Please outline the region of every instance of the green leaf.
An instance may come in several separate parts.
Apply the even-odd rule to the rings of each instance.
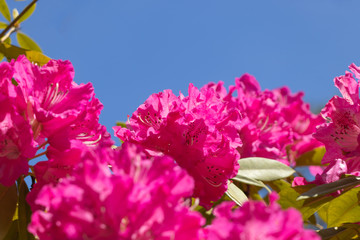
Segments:
[[[278,161],[270,159],[257,157],[251,157],[249,158],[245,158],[238,160],[240,167],[238,174],[244,176],[258,180],[265,181],[272,181],[290,176],[296,172],[292,168]]]
[[[6,58],[11,59],[17,59],[19,55],[24,55],[32,62],[36,63],[41,66],[47,63],[50,59],[50,58],[39,52],[25,49],[12,45],[4,43],[0,43],[0,52],[4,54]]]
[[[360,188],[358,187],[352,189],[341,195],[335,198],[327,204],[326,213],[322,215],[323,219],[327,224],[328,227],[334,227],[339,226],[344,223],[353,223],[360,222],[360,209],[359,202]]]
[[[0,29],[5,29],[7,27],[8,23],[2,22],[0,22]]]
[[[6,2],[6,0],[0,0],[0,11],[1,13],[5,18],[9,23],[11,20],[11,18],[10,11]]]
[[[264,188],[266,188],[266,185],[261,181],[238,174],[236,177],[232,178],[232,180],[238,181],[243,183],[256,186]]]
[[[6,187],[0,184],[0,239],[3,239],[6,235],[11,225],[14,214],[16,209],[17,201],[17,191],[16,186],[15,184],[9,187]]]
[[[328,228],[317,231],[318,235],[320,235],[320,236],[322,240],[326,240],[330,239],[343,231],[347,229],[343,227],[336,228],[338,227],[335,228]]]
[[[300,201],[297,202],[296,200],[299,195],[299,193],[294,190],[295,189],[291,187],[291,184],[281,179],[282,180],[278,180],[267,183],[271,188],[277,192],[278,192],[280,198],[279,198],[278,202],[281,206],[284,209],[288,209],[286,208],[293,207],[299,209],[302,207],[303,201],[299,202]]]
[[[116,124],[116,126],[121,126],[122,128],[126,128],[126,123],[125,122],[117,121]]]
[[[329,239],[332,239],[330,240],[348,239],[359,239],[360,235],[360,225],[356,224],[345,224],[341,227],[336,229],[340,229],[336,235]]]
[[[3,240],[12,240],[19,239],[18,232],[18,220],[13,220],[15,221],[12,221],[11,225],[6,235]]]
[[[321,162],[323,157],[325,153],[325,147],[320,147],[312,150],[303,154],[298,158],[294,161],[296,161],[296,166],[307,166],[314,165],[321,166],[322,164]]]
[[[350,176],[331,183],[320,185],[315,187],[299,196],[298,200],[307,199],[307,198],[316,197],[330,193],[346,188],[352,187],[360,184],[360,177]]]
[[[25,49],[32,50],[40,52],[42,52],[41,49],[30,37],[23,33],[19,32],[17,32],[16,36],[19,46]]]
[[[247,197],[241,189],[237,187],[234,183],[230,182],[228,184],[228,188],[226,192],[226,195],[231,199],[237,204],[240,206],[243,206],[241,205],[249,199]]]
[[[327,197],[320,198],[315,201],[311,201],[311,202],[308,200],[314,200],[312,199],[308,199],[304,202],[302,207],[299,209],[302,214],[303,218],[304,221],[310,218],[316,212],[327,204],[335,197],[329,196]]]
[[[20,23],[24,21],[32,15],[35,10],[36,6],[36,4],[33,4],[29,9],[18,21],[18,23]]]
[[[27,227],[30,222],[31,218],[31,210],[29,205],[26,201],[26,196],[29,192],[28,187],[26,183],[22,178],[19,184],[19,186],[18,213],[18,217],[19,235],[21,240],[35,240],[34,236],[27,231]]]
[[[277,192],[279,192],[284,189],[292,187],[290,186],[292,185],[288,182],[284,180],[280,179],[281,180],[276,180],[268,183],[272,189],[273,189]]]
[[[299,195],[293,188],[289,187],[290,188],[285,188],[279,192],[279,198],[278,202],[283,209],[286,209],[292,207],[299,209],[303,206],[303,201],[296,201],[296,200]]]
[[[4,42],[8,44],[11,44],[11,38],[7,38]],[[0,52],[0,60],[1,62],[4,58],[5,57],[3,53]]]

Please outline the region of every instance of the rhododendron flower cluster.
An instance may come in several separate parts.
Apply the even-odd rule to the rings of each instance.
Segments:
[[[0,184],[7,186],[16,186],[21,197],[30,205],[32,213],[28,231],[40,239],[250,239],[319,239],[315,233],[304,229],[300,215],[295,209],[282,210],[270,194],[270,206],[250,200],[232,212],[233,203],[226,202],[217,206],[210,218],[208,214],[216,201],[222,201],[230,179],[237,175],[239,168],[238,159],[248,157],[267,157],[294,166],[297,156],[323,144],[311,137],[317,124],[323,123],[322,118],[311,113],[308,105],[302,101],[302,93],[293,94],[286,88],[262,91],[255,78],[247,74],[235,80],[235,85],[226,90],[221,83],[210,83],[199,89],[190,83],[187,96],[181,93],[177,96],[170,90],[151,95],[134,113],[125,127],[114,127],[115,133],[124,143],[119,147],[114,146],[110,136],[99,122],[99,115],[103,105],[95,96],[91,83],[77,85],[73,80],[74,71],[70,61],[51,60],[45,66],[37,66],[22,56],[16,60],[0,64],[0,178]],[[338,179],[339,169],[346,173],[350,167],[344,164],[347,159],[340,159],[331,163],[321,177],[326,182],[330,173],[332,179]],[[20,186],[29,174],[33,180],[31,191],[20,193]],[[286,168],[292,175],[293,169],[277,162],[264,159]],[[28,162],[42,156],[47,156],[33,165]],[[259,185],[263,186],[260,180],[248,178]],[[205,209],[202,215],[193,209]],[[19,210],[17,218],[23,218]],[[204,208],[197,206],[198,200]]]
[[[340,90],[343,97],[335,96],[329,101],[321,112],[321,114],[329,121],[319,127],[314,135],[319,141],[323,142],[326,148],[326,152],[322,161],[325,164],[334,162],[337,159],[342,159],[346,165],[346,173],[350,173],[356,175],[360,175],[360,146],[359,142],[360,136],[360,110],[359,87],[359,82],[354,79],[360,79],[360,68],[353,64],[349,67],[352,72],[348,72],[344,75],[334,79],[335,86]]]
[[[105,127],[98,123],[99,115],[103,105],[94,96],[92,84],[77,84],[73,81],[74,71],[70,61],[51,60],[45,65],[41,67],[31,63],[22,55],[15,61],[0,63],[0,100],[1,104],[0,115],[1,134],[0,139],[0,183],[8,186],[12,185],[19,176],[28,173],[29,169],[28,161],[36,156],[37,152],[41,151],[49,143],[51,147],[60,151],[65,151],[71,148],[71,142],[78,141],[88,144],[103,142],[111,145],[110,135],[106,131]]]
[[[84,147],[81,158],[81,163],[70,177],[62,179],[56,186],[49,184],[44,186],[32,204],[33,214],[31,223],[28,230],[43,239],[200,239],[204,237],[201,227],[205,222],[199,213],[190,211],[184,204],[183,198],[192,195],[194,180],[168,156],[148,158],[141,149],[135,145],[124,143],[120,149],[106,155],[102,149],[92,149]],[[103,157],[112,163],[112,172],[104,162]]]
[[[292,94],[286,86],[278,89],[261,91],[260,85],[253,76],[246,74],[235,80],[235,86],[230,86],[229,92],[226,96],[223,89],[223,101],[227,102],[231,107],[239,110],[243,117],[241,126],[239,132],[243,145],[240,149],[241,157],[265,157],[278,160],[288,165],[296,165],[295,159],[302,154],[322,145],[322,144],[313,138],[312,135],[317,125],[323,122],[322,117],[311,113],[309,105],[302,101],[303,92]],[[237,96],[233,96],[235,92]]]
[[[209,240],[233,239],[236,240],[256,240],[260,239],[267,240],[318,240],[322,239],[313,231],[303,229],[303,224],[301,214],[296,210],[292,208],[283,211],[280,206],[275,201],[278,195],[274,194],[270,194],[270,205],[266,206],[264,202],[260,201],[248,201],[240,208],[232,210],[234,204],[231,202],[225,202],[218,206],[216,208],[214,212],[215,218],[210,226],[207,227]]]
[[[127,124],[127,128],[114,127],[115,133],[122,141],[129,141],[139,143],[155,155],[160,153],[172,156],[181,167],[185,168],[195,180],[195,186],[194,197],[199,197],[202,205],[209,208],[212,202],[217,200],[223,195],[227,188],[227,180],[235,176],[238,168],[237,160],[241,157],[266,157],[278,160],[287,164],[295,164],[294,160],[300,155],[322,145],[311,136],[317,124],[324,122],[322,118],[311,113],[308,105],[302,101],[302,92],[293,96],[287,88],[262,91],[255,78],[250,75],[247,74],[236,80],[236,86],[231,86],[228,94],[222,82],[208,84],[199,90],[190,84],[187,97],[182,94],[175,96],[170,89],[150,96],[134,113]],[[236,92],[238,96],[232,96]]]
[[[325,145],[326,152],[322,160],[322,164],[329,164],[321,173],[316,175],[315,180],[309,183],[320,185],[337,181],[345,174],[360,175],[360,146],[359,142],[360,136],[360,110],[359,87],[359,82],[355,80],[360,78],[360,68],[353,64],[349,65],[350,72],[347,71],[343,76],[336,77],[334,80],[335,85],[340,91],[343,97],[335,96],[325,105],[321,112],[322,115],[328,122],[319,125],[314,134],[314,137]],[[309,184],[303,177],[296,177],[293,186]]]
[[[195,185],[194,196],[199,197],[202,205],[207,207],[211,207],[211,202],[219,199],[226,191],[228,179],[233,177],[237,174],[239,154],[236,149],[242,144],[237,134],[236,124],[240,122],[241,117],[239,112],[235,110],[230,112],[224,109],[225,105],[221,103],[215,91],[212,88],[199,90],[192,85],[189,85],[189,97],[182,96],[178,97],[173,94],[171,90],[167,90],[161,93],[151,95],[138,109],[133,115],[129,124],[129,129],[115,127],[116,135],[123,140],[135,142],[139,143],[156,155],[156,151],[173,157],[179,165],[187,170],[190,175],[195,179]]]

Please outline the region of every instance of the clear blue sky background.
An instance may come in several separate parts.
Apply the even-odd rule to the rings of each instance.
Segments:
[[[311,103],[314,109],[323,106],[337,91],[333,84],[333,78],[344,73],[348,65],[354,62],[360,65],[360,42],[359,19],[360,1],[356,0],[246,0],[103,0],[39,0],[35,13],[22,26],[22,30],[38,42],[45,54],[56,59],[70,59],[75,67],[75,79],[77,83],[92,82],[95,88],[96,95],[104,105],[100,121],[112,132],[111,128],[117,120],[125,120],[150,94],[171,88],[176,94],[180,91],[186,94],[188,85],[191,81],[195,86],[200,87],[209,82],[224,81],[226,86],[234,84],[234,79],[247,72],[254,75],[260,83],[263,89],[271,89],[286,85],[294,92],[305,91],[305,100]],[[7,0],[11,8],[16,7],[21,11],[30,1],[18,2]]]

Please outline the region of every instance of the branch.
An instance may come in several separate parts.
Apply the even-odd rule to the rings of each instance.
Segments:
[[[2,43],[7,37],[4,40],[3,38],[8,31],[12,28],[14,27],[17,22],[25,13],[29,11],[29,9],[39,0],[33,0],[18,16],[14,19],[13,20],[0,34],[0,38]]]

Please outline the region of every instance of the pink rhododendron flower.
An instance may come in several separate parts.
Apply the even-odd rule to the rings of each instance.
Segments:
[[[199,213],[190,211],[184,204],[182,199],[191,195],[194,185],[193,179],[169,157],[156,157],[150,158],[138,147],[129,143],[124,143],[119,151],[113,153],[112,173],[107,165],[100,159],[105,156],[98,154],[102,150],[90,148],[82,154],[82,162],[71,176],[63,179],[55,186],[51,184],[44,186],[31,206],[34,211],[31,222],[28,228],[30,232],[42,239],[187,239],[200,239],[205,236],[201,227],[205,222]]]
[[[346,161],[345,161],[341,159],[336,159],[330,163],[321,173],[316,174],[315,179],[314,181],[309,182],[304,179],[306,178],[300,177],[295,177],[294,182],[293,180],[292,186],[297,186],[311,184],[321,185],[337,181],[341,179],[344,175],[348,173],[348,167]],[[355,172],[350,173],[357,176],[360,176],[360,171]]]
[[[194,196],[199,197],[202,205],[210,208],[212,201],[218,200],[226,190],[226,181],[235,176],[238,168],[236,160],[242,157],[265,157],[279,160],[287,164],[295,165],[295,159],[300,155],[322,145],[322,144],[311,136],[317,125],[323,122],[322,118],[311,113],[308,105],[302,101],[303,93],[293,94],[286,88],[282,88],[271,91],[261,91],[260,86],[253,76],[246,74],[240,78],[236,79],[236,85],[231,87],[228,94],[221,81],[217,84],[209,83],[199,90],[190,84],[187,97],[181,94],[178,98],[170,90],[166,90],[162,93],[151,95],[137,110],[130,119],[127,128],[114,127],[115,135],[124,141],[131,141],[139,143],[154,154],[162,153],[172,156],[181,167],[185,168],[195,180],[195,187]],[[236,92],[237,96],[232,95]]]
[[[232,209],[234,205],[232,202],[225,202],[215,208],[214,214],[215,218],[212,223],[212,224],[207,227],[209,240],[231,239],[248,240],[256,240],[260,239],[265,240],[318,240],[322,239],[313,231],[304,229],[301,214],[296,210],[292,208],[283,211],[280,206],[275,201],[274,196],[270,197],[271,203],[267,207],[263,201],[251,201],[245,202],[243,206],[237,209],[233,210]]]
[[[316,139],[324,143],[326,150],[322,163],[331,163],[337,159],[342,159],[346,165],[346,173],[354,173],[360,171],[360,146],[359,142],[360,136],[360,111],[359,88],[359,84],[354,77],[359,78],[359,68],[353,64],[349,67],[352,72],[348,72],[343,76],[338,77],[334,79],[335,85],[340,91],[343,97],[335,96],[329,101],[321,113],[328,121],[319,127],[314,135]]]
[[[8,98],[1,94],[0,95],[0,170],[0,184],[7,186],[13,185],[18,177],[23,174],[25,174],[29,171],[28,159],[33,157],[37,151],[33,138],[31,127],[27,121],[23,117],[18,114],[14,108],[14,103]]]
[[[0,96],[3,108],[1,113],[3,130],[1,136],[2,145],[0,149],[0,155],[2,159],[1,168],[3,172],[0,176],[0,182],[7,185],[12,183],[22,174],[27,174],[29,170],[28,161],[33,158],[38,149],[45,155],[48,142],[53,149],[66,152],[72,145],[74,141],[80,141],[88,145],[103,144],[111,145],[112,141],[104,126],[99,124],[99,115],[103,105],[95,97],[91,84],[77,84],[73,82],[74,70],[69,61],[51,60],[41,67],[31,63],[25,56],[21,56],[9,63],[5,62],[0,64]],[[41,164],[50,166],[52,161]],[[36,175],[40,180],[43,175]]]
[[[69,61],[51,60],[48,63],[41,67],[31,63],[25,56],[21,56],[16,60],[9,63],[1,63],[0,72],[3,73],[0,85],[0,90],[3,94],[16,100],[16,106],[18,113],[26,118],[29,122],[32,128],[34,139],[39,145],[44,143],[45,139],[51,139],[54,147],[57,143],[59,146],[69,144],[70,139],[77,139],[86,142],[93,142],[100,139],[103,141],[110,141],[110,135],[104,131],[104,127],[98,123],[99,115],[103,105],[94,96],[93,88],[90,83],[77,85],[73,80],[74,70],[72,65]],[[60,137],[64,143],[60,145]]]
[[[284,87],[270,91],[270,90],[261,91],[260,87],[255,78],[249,74],[245,74],[240,78],[236,79],[236,85],[230,87],[230,94],[236,92],[237,96],[231,98],[231,105],[239,109],[244,117],[243,121],[246,122],[240,130],[241,139],[244,144],[240,151],[242,157],[265,157],[278,160],[286,164],[290,164],[295,165],[294,160],[299,156],[304,153],[322,145],[321,143],[316,140],[311,136],[317,125],[322,123],[323,119],[319,116],[315,115],[310,112],[309,105],[302,101],[303,93],[292,94],[288,88]],[[289,154],[286,152],[290,150]]]
[[[207,208],[211,207],[213,201],[219,200],[227,188],[227,180],[235,176],[237,172],[239,155],[236,148],[242,145],[237,132],[237,125],[240,121],[241,116],[236,109],[228,111],[225,105],[220,101],[217,93],[211,88],[206,88],[199,90],[190,84],[189,89],[189,96],[183,96],[177,97],[169,90],[156,94],[151,95],[138,109],[130,119],[127,129],[119,127],[114,127],[117,136],[123,140],[131,141],[139,143],[147,149],[153,154],[159,152],[173,157],[180,166],[185,169],[195,180],[194,196],[200,198],[200,203]]]

